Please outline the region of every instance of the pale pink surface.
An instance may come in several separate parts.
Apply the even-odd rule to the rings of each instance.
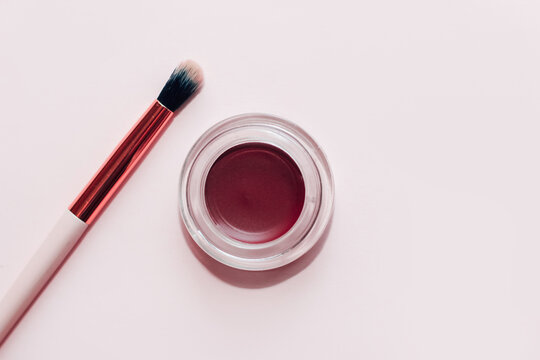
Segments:
[[[540,289],[538,285],[540,242],[540,169],[538,165],[540,122],[540,3],[531,1],[334,1],[330,2],[176,1],[0,1],[2,131],[0,137],[1,185],[0,297],[63,211],[157,94],[180,59],[194,58],[205,70],[205,89],[174,122],[90,232],[57,277],[0,350],[0,360],[61,359],[277,359],[540,359]],[[327,153],[336,178],[336,207],[331,230],[318,256],[262,278],[225,270],[194,255],[177,220],[177,186],[180,167],[189,148],[202,132],[224,117],[250,111],[274,113],[296,122],[314,136]]]

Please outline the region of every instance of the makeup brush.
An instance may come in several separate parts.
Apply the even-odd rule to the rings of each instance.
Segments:
[[[140,162],[172,118],[174,112],[184,104],[201,88],[203,79],[201,70],[197,64],[191,61],[181,63],[173,72],[158,97],[116,148],[92,179],[64,214],[26,266],[0,303],[0,346],[63,262],[88,227],[92,224],[111,198]]]

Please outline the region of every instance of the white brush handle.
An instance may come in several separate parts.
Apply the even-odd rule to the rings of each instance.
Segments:
[[[0,346],[12,328],[17,322],[50,279],[77,242],[86,229],[88,225],[75,216],[74,214],[67,210],[60,219],[9,290],[0,303]]]

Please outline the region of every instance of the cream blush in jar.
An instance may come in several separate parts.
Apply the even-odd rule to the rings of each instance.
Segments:
[[[180,211],[187,229],[195,242],[209,255],[218,261],[232,267],[245,270],[268,270],[288,264],[303,255],[318,241],[328,224],[332,213],[334,192],[331,172],[325,155],[311,137],[295,124],[274,116],[263,114],[244,114],[229,118],[215,125],[202,135],[189,152],[182,170],[180,185]]]

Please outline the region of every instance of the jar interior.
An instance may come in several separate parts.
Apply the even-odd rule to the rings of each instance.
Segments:
[[[209,171],[205,181],[204,194],[206,207],[217,228],[232,239],[253,244],[264,243],[277,239],[288,231],[295,224],[304,206],[305,194],[305,188],[303,176],[296,162],[285,152],[279,148],[266,143],[251,142],[235,146],[227,150],[216,159]]]

